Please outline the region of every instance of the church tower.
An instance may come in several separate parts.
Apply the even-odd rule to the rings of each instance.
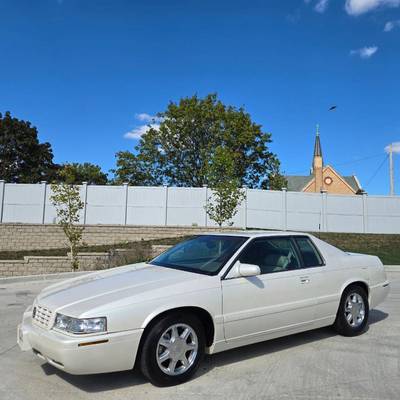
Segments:
[[[287,190],[289,191],[309,193],[321,193],[322,191],[331,194],[353,195],[363,193],[362,188],[356,176],[343,176],[339,173],[330,165],[324,165],[319,129],[319,125],[317,125],[314,147],[314,151],[310,174],[305,176],[301,175],[290,175],[285,177],[287,180]]]
[[[317,125],[316,130],[316,136],[315,140],[313,160],[312,169],[312,173],[315,178],[315,192],[318,193],[324,189],[323,180],[323,161],[321,145],[320,138],[319,129],[319,125]]]

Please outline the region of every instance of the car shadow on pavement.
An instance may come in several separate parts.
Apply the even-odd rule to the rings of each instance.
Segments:
[[[281,351],[303,345],[328,339],[337,335],[333,329],[329,327],[325,327],[258,343],[230,350],[205,357],[201,365],[194,378],[201,376],[208,373],[215,368]],[[136,366],[133,371],[127,371],[103,374],[87,375],[71,375],[57,369],[49,364],[43,364],[42,369],[46,375],[57,375],[72,385],[83,391],[93,393],[107,391],[140,385],[149,383],[142,375]],[[370,310],[369,322],[370,325],[381,321],[387,318],[388,314],[379,310]]]

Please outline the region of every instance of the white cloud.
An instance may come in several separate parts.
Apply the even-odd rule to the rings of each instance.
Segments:
[[[158,129],[160,125],[158,124],[151,124],[147,125],[142,125],[134,128],[130,131],[124,134],[124,138],[129,139],[139,139],[141,138],[143,134],[147,133],[147,131],[151,128]]]
[[[140,139],[150,128],[159,129],[160,124],[163,120],[163,118],[156,116],[151,115],[147,113],[135,113],[135,119],[143,123],[143,124],[136,126],[128,132],[124,134],[124,138],[129,139]]]
[[[400,0],[346,0],[345,7],[346,12],[351,15],[357,16],[368,12],[373,10],[377,8],[388,7],[400,7]]]
[[[368,46],[359,49],[349,51],[351,55],[357,55],[361,57],[363,59],[367,59],[371,57],[378,51],[378,47],[377,46],[373,46],[367,47]]]
[[[329,4],[329,1],[331,0],[316,0],[315,3],[314,7],[313,7],[316,12],[320,13],[324,13],[326,10]],[[310,3],[315,0],[304,0],[305,4],[310,4]]]
[[[135,119],[143,123],[143,124],[135,127],[130,131],[124,134],[124,138],[129,139],[140,139],[150,128],[159,129],[160,123],[163,119],[160,117],[154,116],[147,113],[135,113]]]
[[[384,28],[384,32],[389,32],[398,27],[400,27],[400,20],[396,20],[394,21],[389,21],[385,24]]]
[[[315,11],[317,11],[319,13],[324,13],[326,10],[328,6],[329,2],[329,0],[319,0],[314,7]]]
[[[400,153],[400,142],[393,142],[392,145],[392,151],[395,153]],[[385,147],[385,150],[388,154],[390,150],[390,145],[389,145]]]

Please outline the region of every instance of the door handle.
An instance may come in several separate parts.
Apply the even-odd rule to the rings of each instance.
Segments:
[[[300,277],[300,281],[302,284],[306,284],[310,283],[310,278],[308,277]]]

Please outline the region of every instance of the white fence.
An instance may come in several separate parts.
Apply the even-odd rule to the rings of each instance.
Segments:
[[[270,191],[254,189],[246,189],[246,198],[240,206],[237,214],[234,219],[234,226],[247,228],[333,232],[396,233],[400,233],[400,197],[374,196],[352,196],[304,193],[281,191]],[[153,225],[182,226],[215,226],[206,213],[204,207],[210,196],[210,190],[206,188],[156,187],[108,186],[97,186],[84,184],[79,187],[85,207],[81,214],[81,224]],[[51,189],[49,184],[10,184],[0,181],[0,223],[54,223],[56,215],[55,210],[50,201]]]

